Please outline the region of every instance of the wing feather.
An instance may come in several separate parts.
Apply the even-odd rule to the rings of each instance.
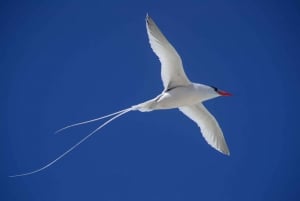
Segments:
[[[181,58],[180,57],[175,49],[169,42],[159,29],[153,20],[147,15],[146,20],[146,27],[150,45],[154,52],[158,57],[161,63],[161,75],[163,83],[165,90],[179,86],[185,86],[191,83],[187,77],[184,71]]]
[[[217,150],[224,154],[229,155],[230,153],[224,137],[221,129],[218,123],[212,114],[201,104],[196,105],[180,107],[179,110],[196,123],[200,128],[203,136],[209,145],[210,145]]]

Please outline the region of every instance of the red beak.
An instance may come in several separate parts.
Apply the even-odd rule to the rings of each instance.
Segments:
[[[216,91],[222,96],[232,96],[232,94],[228,92],[220,90]]]

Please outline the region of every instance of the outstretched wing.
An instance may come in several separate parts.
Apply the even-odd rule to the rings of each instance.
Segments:
[[[175,87],[180,86],[185,86],[191,83],[187,77],[184,71],[181,59],[174,47],[172,46],[159,29],[153,20],[147,15],[146,18],[146,26],[150,44],[155,54],[158,56],[161,63],[161,75],[163,83],[165,90]]]
[[[224,137],[221,129],[217,121],[216,120],[202,104],[198,104],[196,105],[180,107],[179,110],[182,112],[197,124],[200,128],[203,136],[207,142],[209,144],[214,148],[224,154],[229,155],[230,153]]]

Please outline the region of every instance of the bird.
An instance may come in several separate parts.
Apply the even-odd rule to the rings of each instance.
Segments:
[[[40,168],[29,172],[13,175],[8,177],[16,177],[30,175],[41,171],[49,167],[72,151],[102,128],[114,120],[127,113],[133,111],[148,112],[156,110],[162,110],[178,108],[181,112],[197,124],[206,142],[218,151],[226,155],[230,155],[229,149],[226,142],[222,131],[214,116],[207,110],[203,104],[203,102],[220,96],[231,96],[232,94],[212,86],[191,82],[188,78],[184,70],[181,58],[176,50],[164,35],[151,17],[147,13],[146,18],[146,29],[150,45],[153,51],[158,57],[161,64],[161,77],[163,84],[163,91],[157,96],[149,100],[122,110],[94,119],[70,125],[56,131],[57,134],[69,128],[97,121],[110,117],[112,117],[105,122],[74,145],[54,160]]]

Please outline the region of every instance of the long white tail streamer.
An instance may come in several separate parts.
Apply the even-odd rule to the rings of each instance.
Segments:
[[[129,109],[125,109],[123,110],[118,111],[114,113],[113,113],[100,117],[90,120],[86,121],[73,124],[66,126],[56,131],[55,130],[55,134],[59,133],[69,128],[85,124],[97,121],[103,119],[108,118],[108,117],[116,115],[125,111]]]
[[[100,126],[78,142],[62,154],[58,157],[49,163],[42,167],[33,171],[32,171],[25,173],[9,176],[10,177],[16,177],[25,176],[37,173],[51,166],[59,160],[63,158],[65,156],[72,151],[82,143],[92,136],[93,135],[102,128],[114,120],[123,115],[131,111],[135,110],[136,109],[133,107],[119,111],[115,113],[110,114],[96,119],[84,122],[75,124],[68,126],[63,129],[60,129],[60,132],[61,131],[68,128],[86,123],[92,122],[95,121],[108,117],[116,115],[105,122]]]

